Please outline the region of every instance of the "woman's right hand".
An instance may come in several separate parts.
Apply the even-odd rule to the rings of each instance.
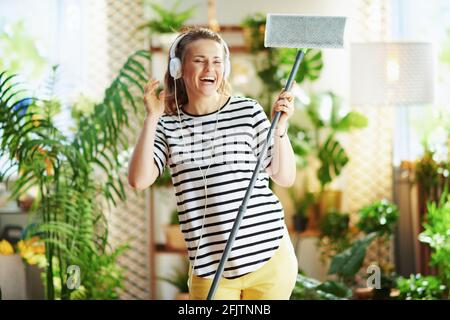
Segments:
[[[165,107],[164,101],[165,99],[165,94],[163,89],[158,96],[156,92],[158,87],[159,81],[152,78],[144,87],[144,103],[146,108],[147,116],[158,118],[164,113]]]

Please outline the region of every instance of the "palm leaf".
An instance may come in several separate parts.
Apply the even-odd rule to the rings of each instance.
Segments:
[[[142,93],[144,84],[147,80],[147,74],[144,67],[140,61],[150,59],[149,53],[141,49],[130,57],[105,92],[105,97],[102,102],[96,105],[91,115],[81,117],[78,128],[71,142],[60,131],[51,124],[51,120],[39,104],[35,104],[32,109],[21,107],[26,101],[13,78],[5,72],[0,72],[0,127],[1,133],[0,154],[5,155],[10,159],[10,163],[0,167],[0,177],[2,181],[14,167],[20,168],[20,175],[13,185],[14,196],[19,196],[32,186],[39,186],[39,192],[35,217],[39,222],[37,227],[32,228],[31,234],[39,235],[45,241],[49,265],[46,269],[48,298],[56,298],[53,283],[53,271],[68,265],[75,260],[84,268],[86,278],[94,279],[100,267],[94,263],[101,263],[107,247],[108,227],[98,196],[102,195],[116,206],[118,200],[124,200],[126,195],[124,186],[118,175],[120,166],[118,149],[128,144],[124,128],[129,125],[128,105],[135,115],[138,111],[138,99],[131,93],[136,90]],[[94,167],[100,168],[100,174],[105,173],[108,181],[104,182],[95,175]],[[49,160],[54,168],[54,173],[51,177],[44,174]],[[87,298],[92,297],[95,291],[102,293],[94,285],[88,288]],[[106,257],[111,264],[119,251]],[[59,269],[61,284],[65,281],[64,270]],[[56,257],[59,265],[54,265],[52,257]],[[69,298],[66,291],[61,298]],[[36,122],[36,114],[41,118]]]

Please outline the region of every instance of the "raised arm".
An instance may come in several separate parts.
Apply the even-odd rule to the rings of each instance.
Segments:
[[[274,182],[283,187],[289,187],[294,184],[296,175],[296,166],[294,153],[288,136],[286,131],[288,119],[291,117],[294,111],[294,103],[293,105],[294,98],[292,94],[293,93],[282,91],[273,106],[272,111],[272,119],[275,111],[281,111],[282,113],[274,134],[273,156],[271,164],[267,169],[267,172]]]
[[[158,121],[164,110],[164,94],[163,90],[157,98],[156,93],[156,89],[159,82],[156,80],[152,80],[145,86],[144,103],[147,111],[147,115],[144,121],[144,124],[130,160],[128,170],[128,182],[131,187],[141,190],[147,188],[153,184],[159,174],[158,168],[154,161],[154,148],[156,136],[156,132]]]

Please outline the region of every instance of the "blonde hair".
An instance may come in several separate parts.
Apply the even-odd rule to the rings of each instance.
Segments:
[[[194,41],[201,39],[206,39],[213,40],[222,45],[222,41],[220,35],[209,29],[200,27],[194,27],[181,31],[185,34],[178,44],[175,50],[175,56],[180,58],[183,63],[187,45],[188,45]],[[169,64],[168,64],[165,75],[164,83],[165,95],[165,114],[175,114],[177,111],[175,100],[175,85],[174,80],[170,74],[169,69]],[[188,97],[183,78],[178,78],[176,85],[176,90],[177,102],[179,106],[184,105],[188,103]],[[231,91],[231,87],[227,79],[223,78],[223,80],[219,87],[218,91],[219,93],[229,95]],[[224,50],[224,55],[225,54],[225,47]]]

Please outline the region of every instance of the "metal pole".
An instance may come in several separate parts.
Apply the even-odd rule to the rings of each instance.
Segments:
[[[273,136],[273,129],[276,127],[282,112],[276,112],[267,136],[265,143],[257,161],[251,180],[247,189],[243,200],[239,209],[228,240],[220,261],[208,294],[207,300],[213,300],[220,279],[224,270],[224,266],[229,257],[237,232],[238,231],[247,207],[248,200],[249,200],[258,176],[263,160],[264,159],[270,142]],[[299,49],[297,53],[294,65],[291,71],[285,86],[285,91],[290,91],[296,74],[306,51],[305,49]]]

